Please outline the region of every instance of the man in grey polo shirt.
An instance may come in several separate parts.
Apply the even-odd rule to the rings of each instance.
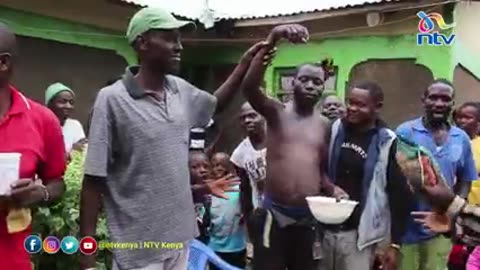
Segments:
[[[127,38],[137,53],[140,66],[127,68],[123,78],[99,91],[93,110],[89,136],[89,146],[85,166],[85,175],[81,197],[80,228],[82,236],[95,235],[97,218],[102,195],[107,218],[111,241],[115,243],[136,243],[133,249],[114,248],[114,269],[168,269],[183,270],[187,268],[188,241],[198,235],[190,186],[188,164],[189,134],[190,128],[205,126],[215,112],[221,111],[233,97],[243,78],[252,58],[266,43],[258,43],[247,51],[227,81],[212,95],[197,88],[180,78],[169,74],[178,69],[182,48],[179,29],[191,23],[176,20],[172,15],[162,9],[144,8],[134,15],[127,30]],[[82,270],[94,267],[94,256],[83,256],[81,260]],[[146,246],[145,241],[160,244],[159,248]]]

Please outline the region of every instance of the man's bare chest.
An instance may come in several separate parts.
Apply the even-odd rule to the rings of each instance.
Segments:
[[[285,143],[292,144],[298,144],[307,145],[313,147],[317,147],[322,145],[326,143],[325,141],[326,129],[322,123],[322,122],[314,118],[312,119],[297,119],[287,118],[282,120],[277,130],[277,134],[281,140]]]

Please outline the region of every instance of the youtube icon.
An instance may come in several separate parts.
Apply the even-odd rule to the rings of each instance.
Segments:
[[[95,253],[97,249],[97,243],[95,239],[92,237],[88,236],[81,239],[80,242],[79,248],[82,254],[87,255],[91,255]]]

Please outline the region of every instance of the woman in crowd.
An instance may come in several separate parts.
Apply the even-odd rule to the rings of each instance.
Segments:
[[[45,103],[50,110],[56,115],[60,122],[64,139],[66,153],[67,153],[68,158],[70,153],[73,149],[82,151],[87,141],[82,125],[79,121],[71,118],[70,117],[74,109],[75,95],[74,91],[62,83],[57,82],[48,87],[45,94]]]

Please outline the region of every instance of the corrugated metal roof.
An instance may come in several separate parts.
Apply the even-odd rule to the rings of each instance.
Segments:
[[[191,19],[202,21],[207,17],[212,17],[216,20],[225,19],[248,19],[270,17],[285,16],[298,14],[360,6],[387,2],[398,2],[402,0],[295,0],[293,1],[281,0],[188,0],[122,0],[120,1],[142,6],[161,7],[176,15]]]
[[[182,17],[194,20],[198,20],[204,12],[205,8],[205,0],[119,0],[122,2],[144,7],[157,7],[165,9],[174,14]]]
[[[377,3],[399,1],[397,0],[314,0],[296,0],[292,1],[282,0],[244,0],[236,1],[214,0],[210,0],[211,4],[211,8],[215,10],[222,19],[247,19],[269,17],[285,16],[297,14],[306,13],[351,7]]]

